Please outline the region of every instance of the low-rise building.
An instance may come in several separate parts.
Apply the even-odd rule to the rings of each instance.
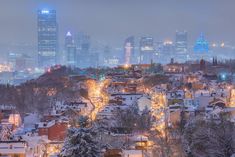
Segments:
[[[24,141],[0,141],[0,156],[14,157],[18,156],[16,157],[26,157],[26,153],[27,143]]]

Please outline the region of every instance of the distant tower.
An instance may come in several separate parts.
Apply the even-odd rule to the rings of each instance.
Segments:
[[[209,44],[206,40],[203,34],[201,34],[199,38],[197,40],[194,46],[194,52],[197,53],[208,53],[209,51]]]
[[[72,34],[69,32],[67,32],[65,39],[65,45],[66,59],[67,65],[71,67],[75,67],[77,62],[77,55],[76,46],[73,39]]]
[[[76,40],[76,44],[78,52],[78,66],[82,68],[90,67],[92,63],[91,58],[92,60],[92,57],[90,51],[91,45],[91,41],[90,36],[82,32],[81,32],[77,35]]]
[[[37,23],[38,27],[38,63],[40,67],[46,67],[54,65],[57,63],[58,51],[58,28],[56,20],[56,11],[54,10],[39,10],[38,13]]]
[[[140,63],[145,64],[150,64],[152,59],[153,59],[154,55],[154,41],[152,37],[142,37],[140,41],[140,57],[139,59]]]
[[[76,37],[76,45],[78,49],[81,53],[89,53],[89,52],[91,45],[91,40],[90,36],[82,32],[79,32]]]
[[[182,54],[187,53],[188,47],[188,33],[185,31],[179,32],[181,31],[177,31],[176,33],[175,42],[175,48],[176,52]]]
[[[175,47],[172,41],[166,41],[163,43],[162,52],[164,55],[173,55],[175,52]]]
[[[133,59],[131,59],[135,56],[133,56],[134,54],[134,37],[132,36],[130,37],[129,37],[125,40],[124,47],[124,56],[125,60],[124,63],[128,65],[132,63]]]
[[[217,57],[213,57],[212,65],[215,66],[219,65],[218,64],[217,61]]]
[[[110,48],[107,44],[104,48],[103,55],[102,59],[103,57],[103,61],[102,62],[106,63],[106,65],[111,57],[111,46]]]

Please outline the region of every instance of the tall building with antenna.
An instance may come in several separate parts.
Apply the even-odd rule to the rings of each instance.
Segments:
[[[65,52],[66,60],[66,64],[71,67],[75,67],[77,63],[77,50],[72,34],[69,32],[67,32],[65,39]]]

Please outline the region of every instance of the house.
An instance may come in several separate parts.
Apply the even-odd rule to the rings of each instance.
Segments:
[[[116,94],[111,94],[111,101],[112,99],[115,100],[121,100],[123,105],[124,104],[125,104],[129,106],[133,104],[135,102],[141,97],[144,95],[141,93],[118,93]]]
[[[16,107],[13,105],[0,105],[0,120],[1,124],[11,124],[13,129],[20,126],[22,121],[21,118],[20,114],[17,112],[16,111]]]
[[[110,150],[106,150],[105,154],[104,152],[104,157],[143,157],[143,151],[141,150],[131,149],[133,150],[129,150],[113,149],[108,149]]]
[[[144,109],[148,108],[146,109],[151,110],[151,105],[152,101],[151,103],[151,98],[147,96],[143,96],[141,97],[137,100],[137,102],[138,108],[141,113]]]
[[[104,157],[122,157],[122,150],[120,149],[109,149],[107,150],[106,150],[105,154],[104,152]]]
[[[20,114],[10,114],[9,117],[8,122],[9,120],[9,123],[13,125],[15,127],[19,127],[22,123],[21,117]]]
[[[68,124],[69,125],[67,121],[59,120],[53,120],[49,122],[43,122],[39,123],[38,128],[38,132],[39,136],[47,136],[48,138],[48,140],[55,141],[61,141],[65,139],[66,133],[68,128]]]
[[[174,73],[172,74],[177,73],[183,73],[187,71],[188,71],[189,67],[189,66],[185,64],[176,63],[172,63],[170,64],[164,65],[163,67],[163,71],[166,73]]]
[[[16,157],[26,157],[26,153],[27,143],[24,141],[0,141],[0,156],[14,157],[18,156]]]
[[[122,105],[114,104],[110,104],[106,106],[105,105],[104,109],[97,114],[97,119],[106,119],[110,120],[115,118],[114,117],[118,114],[116,113],[120,110],[124,110],[129,107],[126,105],[120,104]],[[112,122],[113,121],[110,121],[110,125]]]
[[[60,103],[62,102],[57,102],[53,108],[53,114],[61,114],[67,111],[68,110],[73,110],[75,112],[83,114],[87,112],[89,104],[88,103],[81,100],[77,101],[68,101],[64,102]]]
[[[143,150],[123,150],[123,157],[143,157]]]
[[[30,113],[32,114],[27,114],[24,118],[24,129],[26,130],[30,130],[28,131],[35,129],[35,124],[39,122],[39,115],[38,115],[34,113]]]
[[[223,100],[216,98],[213,99],[213,100],[209,102],[209,103],[206,107],[205,109],[207,113],[208,112],[209,112],[215,109],[216,108],[221,108],[222,109],[226,107],[225,102]]]

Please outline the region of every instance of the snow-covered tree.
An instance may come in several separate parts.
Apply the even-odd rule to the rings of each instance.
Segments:
[[[117,123],[116,126],[117,128],[121,128],[125,130],[126,133],[129,133],[135,131],[135,130],[140,131],[147,131],[151,128],[151,124],[152,116],[150,111],[146,108],[142,111],[140,112],[139,108],[135,105],[133,105],[126,109],[121,110],[123,109],[118,110],[116,118]]]
[[[223,157],[229,157],[233,154],[235,153],[235,129],[234,124],[223,117],[221,116],[220,118],[215,120],[213,119],[208,120],[198,119],[194,121],[188,125],[186,127],[183,138],[184,148],[188,156],[199,157],[216,157],[214,156]]]
[[[2,125],[2,128],[0,132],[0,141],[6,141],[10,140],[12,133],[10,128],[9,127],[4,125],[3,127]]]
[[[100,157],[100,149],[97,141],[96,140],[96,136],[97,134],[94,128],[90,127],[89,128],[88,118],[86,117],[82,117],[80,118],[79,119],[79,123],[80,127],[78,128],[72,128],[68,129],[67,137],[65,141],[64,145],[60,154],[63,157]]]

